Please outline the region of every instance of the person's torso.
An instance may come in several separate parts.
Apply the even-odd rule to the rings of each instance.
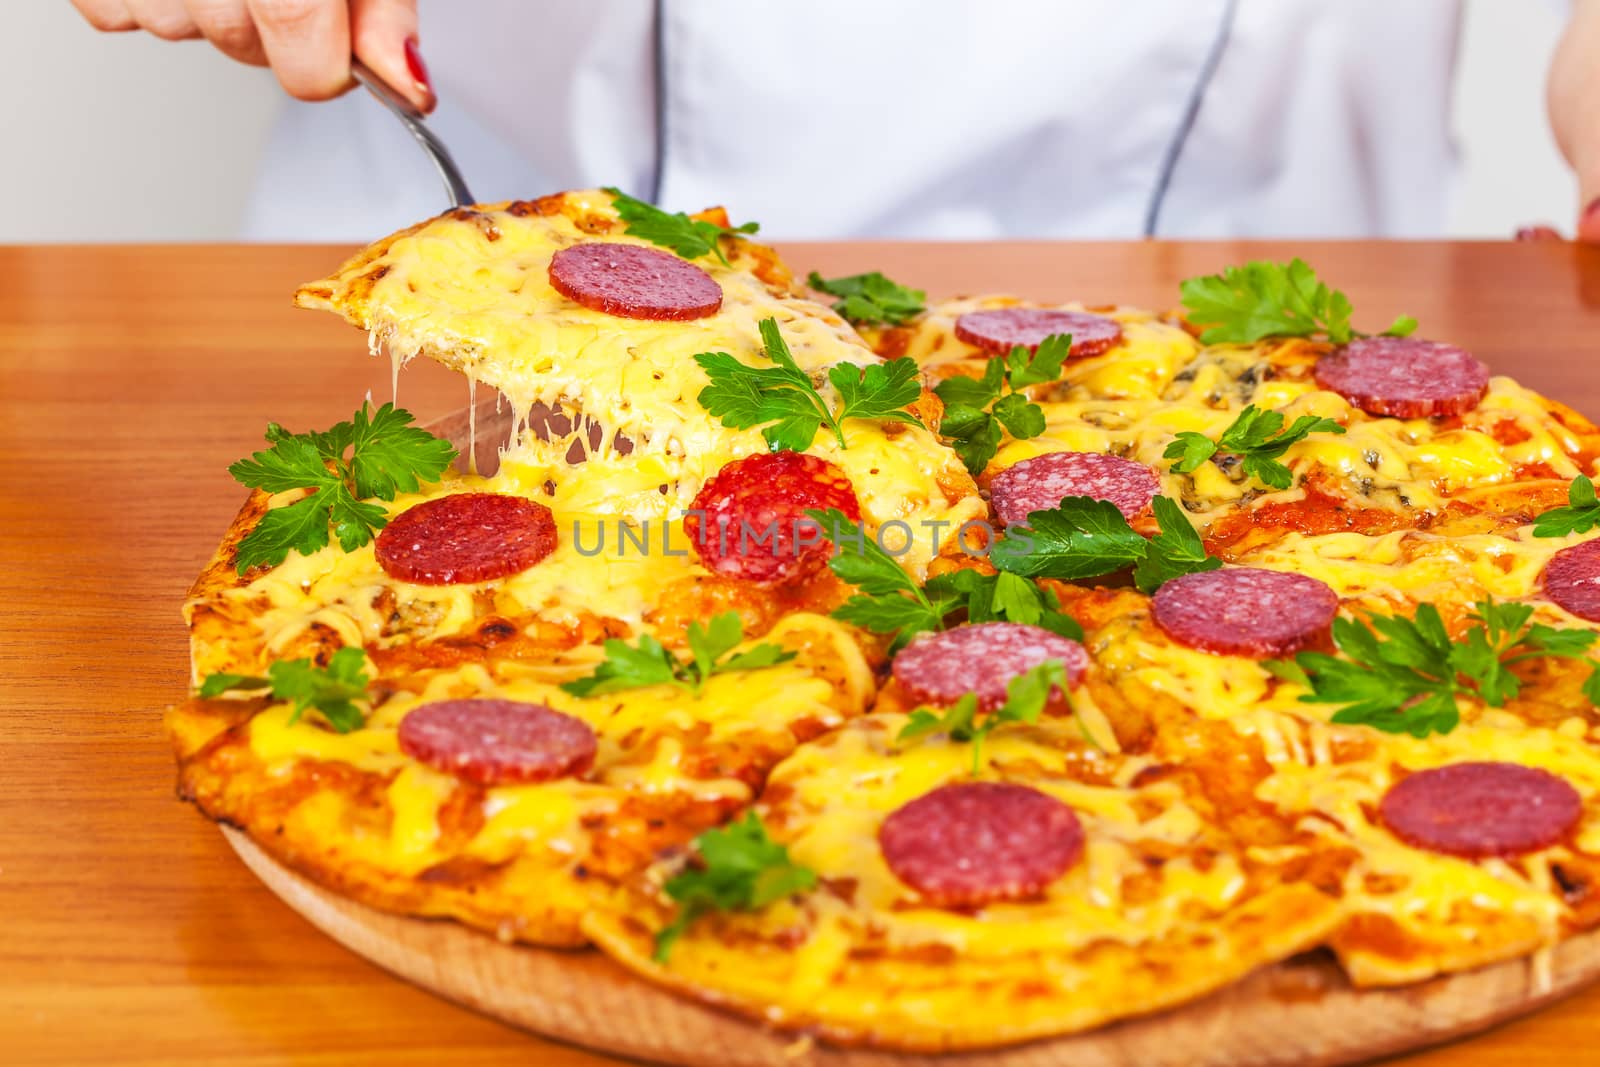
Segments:
[[[514,0],[457,0],[448,7],[424,5],[422,41],[442,104],[434,121],[484,201],[533,196],[558,189],[613,184],[680,210],[721,202],[774,237],[1070,237],[1423,234],[1441,229],[1453,163],[1449,107],[1459,11],[1454,3],[1407,5],[1358,0],[991,0],[981,5],[950,0],[815,1],[805,5],[757,5],[731,0],[604,0],[531,8]],[[293,108],[276,136],[248,226],[253,236],[367,239],[437,211],[444,201],[436,177],[404,131],[373,102],[354,95],[333,104]]]

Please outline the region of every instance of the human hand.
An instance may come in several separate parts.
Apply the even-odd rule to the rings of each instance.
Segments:
[[[1575,172],[1579,187],[1577,240],[1600,243],[1600,0],[1573,0],[1568,23],[1552,62],[1547,83],[1547,105],[1551,126],[1563,154]]]
[[[436,101],[418,49],[416,0],[71,0],[92,26],[109,33],[142,29],[166,40],[206,39],[227,56],[247,64],[270,67],[287,93],[302,100],[323,100],[338,96],[353,86],[349,61],[354,53],[386,82],[423,111],[432,111]]]

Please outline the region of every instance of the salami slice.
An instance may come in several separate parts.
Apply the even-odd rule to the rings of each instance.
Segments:
[[[1231,567],[1212,571],[1184,575],[1162,584],[1152,599],[1152,614],[1157,626],[1180,643],[1204,651],[1261,658],[1286,655],[1315,642],[1330,627],[1340,601],[1334,590],[1318,579],[1296,573],[1245,567]]]
[[[727,464],[701,488],[684,520],[685,531],[705,566],[714,573],[766,586],[793,585],[818,573],[833,553],[831,543],[805,512],[811,509],[837,509],[858,523],[861,515],[859,502],[847,476],[833,464],[814,456],[790,451],[753,454]]]
[[[1099,355],[1120,341],[1122,334],[1121,324],[1112,319],[1084,312],[1022,307],[1009,307],[971,312],[961,315],[955,323],[955,333],[959,340],[986,350],[1004,353],[1019,345],[1033,351],[1048,336],[1069,333],[1072,337],[1070,356],[1076,358]]]
[[[1004,704],[1009,681],[1048,660],[1063,660],[1069,688],[1080,682],[1089,664],[1089,655],[1080,643],[1035,626],[1006,622],[988,622],[963,626],[914,639],[893,659],[891,675],[914,699],[949,706],[969,692],[977,695],[980,710],[990,711]]]
[[[1600,540],[1591,540],[1559,551],[1549,560],[1544,575],[1544,590],[1549,599],[1571,614],[1590,621],[1600,622]]]
[[[1474,409],[1487,393],[1490,372],[1486,366],[1463,349],[1450,345],[1412,338],[1372,337],[1354,340],[1319,360],[1312,372],[1319,387],[1335,392],[1368,413],[1406,418],[1458,415]]]
[[[542,705],[499,699],[461,699],[424,704],[407,713],[398,726],[398,743],[402,752],[433,768],[482,785],[536,782],[583,774],[592,764],[597,750],[594,732],[584,721]]]
[[[1082,496],[1112,502],[1126,518],[1132,518],[1145,510],[1161,487],[1149,467],[1113,455],[1063,451],[1034,457],[1020,462],[996,475],[990,485],[991,501],[1001,522],[1008,526],[1024,523],[1031,512],[1054,509],[1067,497]]]
[[[1380,817],[1389,830],[1408,844],[1431,851],[1471,858],[1517,855],[1555,845],[1577,825],[1583,810],[1581,797],[1569,782],[1544,770],[1506,762],[1464,762],[1411,774],[1389,789],[1380,803]]]
[[[464,584],[487,581],[522,572],[544,559],[558,544],[552,512],[543,505],[521,497],[486,493],[463,493],[430,500],[411,507],[389,522],[376,539],[375,555],[385,573],[399,580],[426,585]]]
[[[588,308],[623,318],[654,320],[687,320],[709,316],[720,309],[723,297],[721,286],[703,269],[665,251],[631,244],[593,241],[557,251],[549,265],[550,284],[563,295]]]
[[[1080,859],[1084,850],[1084,831],[1071,807],[1038,789],[1010,783],[967,782],[943,786],[899,808],[884,821],[878,835],[882,855],[895,876],[937,906],[973,907],[1000,901],[1035,897]]]

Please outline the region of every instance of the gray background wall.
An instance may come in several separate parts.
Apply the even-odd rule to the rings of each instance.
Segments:
[[[61,241],[228,240],[235,236],[250,181],[273,118],[287,103],[268,73],[228,62],[200,42],[169,44],[141,34],[97,35],[64,0],[3,0],[0,4],[0,37],[7,55],[0,76],[0,242]],[[1545,221],[1570,231],[1575,187],[1550,138],[1543,107],[1543,74],[1562,22],[1565,4],[1499,0],[1469,0],[1457,95],[1456,127],[1465,166],[1453,198],[1450,236],[1505,238],[1520,224]]]

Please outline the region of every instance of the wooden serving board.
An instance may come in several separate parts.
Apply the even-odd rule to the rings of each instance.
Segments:
[[[682,1067],[908,1067],[913,1064],[970,1067],[1304,1067],[1350,1063],[1435,1044],[1532,1011],[1600,978],[1600,930],[1559,944],[1549,959],[1548,984],[1540,988],[1535,962],[1523,958],[1397,990],[1355,991],[1332,960],[1318,954],[1266,968],[1233,987],[1173,1010],[1076,1035],[996,1050],[938,1056],[920,1056],[810,1043],[687,1000],[643,982],[596,951],[551,950],[506,943],[452,921],[411,918],[378,911],[323,888],[281,866],[239,831],[224,826],[226,839],[248,866],[272,891],[322,931],[388,971],[455,1002],[539,1034],[606,1052]]]

